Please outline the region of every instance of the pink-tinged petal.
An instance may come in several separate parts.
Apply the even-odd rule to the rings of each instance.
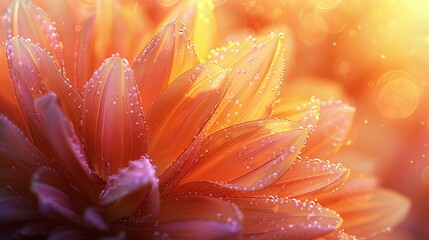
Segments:
[[[46,237],[49,233],[51,229],[55,226],[55,223],[51,221],[37,221],[26,224],[15,231],[15,238],[20,239],[45,239]]]
[[[264,196],[272,195],[280,197],[288,197],[301,198],[320,193],[320,192],[334,189],[347,180],[350,171],[339,164],[331,164],[328,162],[317,159],[311,160],[309,159],[305,160],[297,159],[281,177],[273,184],[268,187],[255,192],[249,192],[245,195]]]
[[[79,183],[83,187],[87,189],[88,193],[94,196],[95,198],[97,190],[91,185],[104,183],[90,165],[83,146],[75,132],[73,126],[64,115],[57,103],[57,96],[53,93],[49,93],[35,100],[35,109],[39,112],[41,125],[48,139],[50,145],[56,155],[55,160],[58,165],[70,173],[72,178]]]
[[[143,109],[148,109],[161,92],[174,80],[185,71],[199,64],[199,62],[194,49],[190,45],[184,26],[175,19],[163,26],[144,50],[140,54],[137,58],[133,66],[137,86],[140,93],[143,97],[142,102]]]
[[[250,190],[255,190],[263,188],[277,180],[291,165],[298,155],[299,152],[305,143],[308,133],[299,123],[283,120],[263,120],[255,121],[233,126],[209,135],[202,145],[196,164],[184,178],[182,183],[200,180],[218,181],[246,187]]]
[[[176,18],[185,25],[189,34],[191,42],[195,44],[197,51],[202,59],[203,59],[209,54],[210,50],[218,46],[219,41],[217,21],[214,11],[214,6],[212,0],[187,0],[182,3],[177,5],[178,7],[172,11],[166,19]]]
[[[45,144],[48,142],[47,138],[41,129],[41,126],[38,118],[38,114],[34,107],[34,101],[31,94],[23,83],[19,81],[14,81],[14,85],[16,94],[18,99],[20,109],[23,117],[26,123],[26,130],[27,135],[37,147],[39,149],[48,156],[52,156],[52,152],[49,145]]]
[[[329,209],[321,207],[313,202],[304,202],[294,199],[288,199],[276,198],[272,197],[265,198],[232,198],[231,201],[236,204],[243,213],[243,233],[247,238],[258,239],[283,239],[294,240],[313,239],[327,234],[340,227],[342,221],[339,215],[335,212]]]
[[[39,220],[42,218],[37,210],[37,205],[36,201],[32,197],[15,194],[5,194],[4,189],[0,188],[1,197],[0,198],[0,225],[5,224],[33,221]]]
[[[50,232],[48,239],[51,240],[70,240],[83,239],[87,239],[89,236],[81,230],[77,229],[77,228],[66,225],[62,226],[61,225],[56,227]]]
[[[106,58],[118,53],[128,59],[131,59],[138,55],[150,38],[150,34],[141,34],[151,32],[151,23],[145,18],[143,13],[140,9],[136,7],[135,3],[126,5],[117,0],[95,0],[96,6],[94,14],[90,15],[86,21],[82,24],[77,52],[76,69],[76,79],[79,92],[84,92],[84,85],[99,65],[101,65]]]
[[[128,161],[140,158],[146,149],[146,141],[145,124],[141,110],[139,98],[133,79],[133,73],[129,66],[127,61],[118,57],[111,57],[96,71],[88,83],[86,89],[84,97],[84,114],[83,118],[84,130],[84,140],[87,153],[92,164],[95,169],[103,179],[107,179],[109,175],[117,173],[118,170],[128,165]]]
[[[309,139],[309,140],[302,152],[302,157],[319,158],[328,158],[338,151],[347,141],[346,137],[351,126],[355,111],[355,108],[339,101],[330,101],[321,102],[320,115],[320,119],[316,129]]]
[[[8,118],[1,114],[0,115],[0,156],[6,157],[4,161],[8,160],[12,166],[17,167],[18,165],[24,168],[33,169],[39,166],[50,166],[50,160],[35,146],[26,138],[21,130],[11,122]]]
[[[365,192],[348,196],[337,201],[327,204],[326,206],[338,212],[344,220],[344,223],[342,227],[345,231],[358,237],[370,237],[381,233],[387,229],[394,227],[404,219],[408,212],[410,207],[410,200],[396,193],[382,189],[378,190]]]
[[[319,240],[357,240],[356,236],[350,235],[341,230],[335,230],[329,234],[319,238],[316,239]]]
[[[319,119],[320,105],[320,100],[314,97],[310,98],[298,98],[290,97],[288,98],[281,98],[274,104],[273,109],[273,116],[279,118],[286,118],[290,120],[298,122],[305,126],[309,130],[310,134],[314,131]]]
[[[76,228],[75,226],[71,225],[57,225],[50,233],[48,237],[49,240],[68,240],[85,239],[89,239],[112,240],[124,240],[128,239],[127,236],[124,231],[115,234],[108,234],[104,235],[100,234],[97,235],[91,234],[83,229]],[[141,234],[140,237],[141,239]]]
[[[75,126],[80,126],[81,115],[82,99],[80,95],[62,75],[60,70],[53,61],[52,57],[38,46],[33,44],[26,40],[19,38],[12,38],[6,46],[10,72],[21,109],[26,119],[22,99],[19,88],[19,84],[28,91],[32,99],[36,99],[49,91],[55,92],[61,100],[61,106],[63,110]]]
[[[109,231],[110,227],[109,226],[104,218],[104,213],[101,209],[93,208],[95,207],[90,207],[85,210],[83,218],[84,224],[89,228],[96,229],[100,231],[105,232]]]
[[[11,2],[11,3],[2,19],[4,28],[9,39],[10,38],[18,36],[30,39],[51,54],[58,68],[62,70],[63,62],[61,54],[61,50],[62,44],[59,39],[59,35],[57,34],[55,24],[45,12],[40,8],[32,4],[32,2],[28,0],[16,0]]]
[[[185,221],[179,221],[171,222],[160,224],[157,228],[157,232],[151,236],[151,239],[178,239],[201,240],[203,235],[205,240],[209,240],[224,239],[237,240],[241,239],[239,231],[239,227],[234,224],[226,224],[213,221],[201,220],[189,220]]]
[[[228,239],[239,239],[241,231],[241,224],[243,217],[237,207],[229,202],[220,200],[220,199],[197,195],[189,195],[185,196],[181,196],[164,199],[161,203],[161,208],[157,218],[158,225],[154,228],[161,236],[164,235],[174,239],[200,239],[203,234],[205,239],[217,239],[221,238]]]
[[[149,129],[149,133],[148,154],[154,162],[157,167],[158,175],[164,172],[170,164],[174,162],[197,135],[201,132],[221,101],[231,81],[230,77],[225,70],[217,65],[211,64],[195,66],[180,76],[159,96],[151,107],[147,115],[147,122]]]
[[[39,212],[46,217],[54,220],[65,221],[69,221],[75,223],[80,223],[79,209],[87,203],[77,193],[65,178],[50,169],[45,168],[41,168],[34,173],[31,185],[31,189],[38,198]]]
[[[113,221],[119,219],[119,222],[125,223],[129,226],[142,224],[151,220],[157,213],[159,206],[159,201],[158,180],[156,176],[155,171],[149,159],[143,156],[139,160],[131,161],[128,167],[121,169],[117,175],[110,176],[105,189],[101,192],[99,201],[101,205],[106,206],[107,208],[106,216],[108,220]]]
[[[225,99],[219,107],[218,112],[214,117],[210,130],[212,132],[237,124],[249,121],[267,118],[271,116],[272,112],[272,107],[278,97],[280,86],[283,80],[286,60],[286,42],[282,34],[276,35],[273,34],[265,37],[255,38],[249,37],[245,41],[237,42],[233,42],[226,46],[211,52],[208,61],[219,64],[223,67],[232,71],[233,79],[231,86],[228,90]]]

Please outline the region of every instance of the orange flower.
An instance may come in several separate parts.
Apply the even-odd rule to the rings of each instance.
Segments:
[[[88,8],[76,8],[74,18],[60,17],[57,26],[76,26],[62,31],[71,38],[61,43],[55,25],[45,12],[27,0],[13,0],[3,18],[2,30],[6,41],[6,60],[0,66],[9,69],[10,77],[0,77],[2,89],[7,90],[0,100],[0,213],[1,235],[10,238],[95,238],[132,239],[147,238],[210,239],[227,238],[310,239],[322,237],[348,236],[340,230],[344,217],[350,218],[343,225],[353,233],[365,235],[396,224],[409,208],[407,200],[393,193],[375,190],[369,191],[344,184],[343,190],[335,191],[348,178],[349,170],[341,165],[319,160],[338,151],[344,141],[355,109],[341,102],[300,99],[279,99],[279,90],[282,84],[287,57],[288,38],[281,33],[249,38],[210,51],[216,41],[212,31],[215,21],[212,4],[208,1],[189,0],[170,13],[173,18],[163,24],[150,42],[140,35],[146,24],[136,24],[136,19],[145,19],[141,9],[128,2],[97,1],[91,15],[80,23]],[[349,199],[340,192],[353,193],[351,199],[359,203],[371,199],[364,205],[358,204],[351,208],[343,208]],[[148,44],[130,66],[129,60],[144,43]],[[387,220],[381,219],[392,207],[398,210]],[[63,9],[74,1],[63,1],[58,8]],[[338,210],[343,216],[319,203]],[[79,37],[73,36],[72,31],[79,31]]]

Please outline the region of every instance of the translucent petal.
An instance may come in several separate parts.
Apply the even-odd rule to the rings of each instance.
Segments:
[[[123,5],[119,0],[97,0],[95,13],[91,15],[82,25],[80,33],[80,38],[78,46],[77,55],[76,74],[78,90],[83,93],[85,84],[100,64],[107,58],[118,53],[128,59],[133,59],[143,48],[150,38],[150,34],[141,34],[152,31],[151,24],[144,16],[141,10],[134,4]]]
[[[348,105],[340,101],[325,101],[321,103],[320,118],[316,129],[309,139],[309,140],[302,152],[302,157],[319,158],[328,158],[338,151],[345,144],[347,140],[346,138],[352,123],[355,111],[355,108]]]
[[[298,155],[307,138],[307,132],[299,123],[283,120],[265,120],[261,121],[255,121],[233,126],[209,135],[202,145],[196,164],[182,181],[182,183],[199,180],[219,181],[239,185],[254,190],[263,188],[277,180],[291,165]]]
[[[214,10],[213,0],[188,0],[178,5],[178,7],[170,13],[170,14],[166,19],[176,18],[185,25],[189,34],[191,42],[195,44],[197,50],[202,60],[208,55],[210,50],[218,46],[219,39],[217,27],[217,22]]]
[[[137,159],[146,151],[146,140],[145,125],[141,111],[139,97],[133,79],[133,75],[132,71],[129,67],[127,61],[118,57],[111,57],[96,71],[86,87],[84,98],[84,114],[83,118],[84,130],[84,140],[87,153],[93,166],[103,179],[107,179],[107,176],[117,173],[118,170],[128,165],[128,161]]]
[[[138,221],[134,224],[139,224],[150,221],[156,214],[159,208],[158,189],[158,180],[155,174],[155,170],[147,157],[143,157],[138,160],[131,161],[129,166],[120,170],[118,174],[110,176],[107,185],[100,195],[100,204],[107,207],[106,217],[111,221],[123,218],[119,221],[127,222],[128,226],[129,222]],[[129,220],[128,215],[137,214],[137,216],[129,216],[133,220]],[[147,215],[142,211],[143,210],[147,210]]]
[[[149,129],[149,133],[148,154],[154,162],[157,167],[158,175],[164,172],[170,164],[174,162],[198,134],[199,134],[214,112],[222,99],[230,83],[230,77],[219,65],[209,64],[195,67],[187,71],[179,77],[159,96],[151,107],[147,115],[147,122]]]
[[[140,54],[137,58],[132,68],[135,74],[136,84],[141,95],[145,96],[142,100],[143,109],[148,109],[159,94],[174,80],[185,71],[199,64],[199,62],[194,49],[190,45],[184,26],[175,19],[165,24],[144,50]]]
[[[359,194],[350,195],[325,206],[335,210],[343,217],[344,221],[343,227],[345,231],[358,237],[370,237],[381,233],[386,230],[394,227],[404,219],[408,212],[411,204],[408,199],[398,194],[388,190],[381,189],[373,191],[363,192]]]
[[[286,53],[286,42],[282,34],[276,35],[273,34],[268,36],[256,38],[250,37],[243,41],[239,42],[231,42],[225,47],[219,48],[212,52],[208,58],[209,62],[220,64],[223,67],[232,71],[233,79],[231,86],[228,90],[225,99],[219,107],[218,112],[213,118],[210,130],[211,133],[217,130],[248,121],[256,120],[270,117],[272,113],[272,107],[278,97],[280,85],[282,84],[285,69]]]
[[[297,97],[280,98],[274,105],[273,110],[273,116],[279,118],[286,118],[290,120],[299,122],[303,125],[308,129],[310,134],[316,129],[315,127],[319,119],[320,105],[320,100],[313,97],[311,98]]]

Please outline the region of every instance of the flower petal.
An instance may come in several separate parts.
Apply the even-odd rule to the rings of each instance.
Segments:
[[[155,174],[155,170],[147,157],[141,157],[139,160],[131,161],[128,167],[120,170],[118,174],[110,176],[107,185],[100,195],[100,204],[107,207],[106,218],[112,221],[122,218],[119,222],[123,222],[128,225],[133,224],[139,224],[150,221],[156,214],[159,208],[158,185],[158,180]],[[136,216],[126,216],[136,214]]]
[[[137,159],[146,151],[146,140],[145,125],[139,103],[139,97],[134,84],[132,71],[129,67],[127,61],[118,57],[111,57],[96,71],[86,87],[84,98],[84,114],[83,118],[84,128],[84,136],[85,146],[90,160],[95,169],[103,179],[107,179],[108,176],[115,173],[121,168],[127,166],[129,160]]]
[[[19,81],[14,81],[14,86],[19,105],[22,115],[25,120],[26,124],[26,134],[32,141],[42,152],[48,156],[52,156],[52,153],[50,148],[51,147],[44,143],[49,142],[41,129],[41,126],[38,117],[37,112],[34,107],[34,101],[31,94],[23,83]]]
[[[308,198],[308,196],[313,196],[322,192],[326,193],[331,190],[335,189],[346,180],[349,174],[349,170],[343,167],[339,164],[331,164],[327,161],[324,162],[318,159],[312,160],[302,160],[297,158],[285,173],[279,177],[277,181],[267,187],[257,190],[250,189],[239,185],[226,183],[223,181],[196,181],[183,184],[173,190],[170,194],[181,195],[191,192],[197,194],[207,195],[221,197],[265,197],[270,195],[285,198]]]
[[[319,119],[320,105],[320,100],[313,97],[309,99],[307,98],[296,98],[291,97],[287,98],[278,99],[273,108],[273,113],[274,117],[281,118],[286,118],[290,120],[298,122],[305,126],[309,130],[310,134],[314,131],[316,125]]]
[[[185,25],[189,34],[191,42],[195,44],[197,51],[202,58],[204,58],[208,55],[210,50],[218,46],[219,39],[217,27],[217,22],[214,10],[213,0],[188,0],[178,5],[176,9],[172,11],[170,15],[166,19],[176,18]]]
[[[32,196],[27,193],[22,194],[18,194],[6,187],[6,189],[2,187],[0,189],[0,225],[5,224],[33,221],[39,220],[42,218],[37,210],[37,206],[36,199]]]
[[[58,165],[72,174],[71,177],[80,184],[81,187],[85,187],[93,196],[96,191],[91,184],[100,184],[104,182],[94,171],[90,165],[85,152],[83,146],[75,132],[72,124],[69,122],[60,109],[57,103],[57,96],[53,93],[49,93],[35,100],[35,108],[40,114],[40,119],[42,128],[48,139],[49,143],[56,155],[55,160]]]
[[[159,175],[165,171],[170,164],[174,162],[197,135],[201,132],[221,101],[230,83],[230,77],[219,65],[209,64],[195,67],[187,71],[175,80],[157,99],[151,107],[147,115],[147,122],[149,129],[149,135],[148,154],[155,163]]]
[[[30,176],[31,178],[31,173],[25,169],[14,167],[16,166],[8,167],[1,166],[0,171],[0,187],[6,187],[10,186],[23,189],[27,189],[30,184],[31,181]],[[0,158],[2,162],[4,160]]]
[[[204,138],[204,134],[198,134],[192,142],[186,149],[178,158],[178,159],[171,164],[159,177],[160,181],[160,190],[163,195],[168,195],[170,190],[175,188],[179,183],[183,177],[187,174],[194,165],[197,158],[196,157],[203,142]]]
[[[88,235],[81,230],[78,229],[67,225],[62,225],[55,227],[50,233],[48,239],[51,240],[66,240],[81,239],[85,239],[89,237]]]
[[[5,157],[5,162],[7,158],[11,163],[13,167],[18,165],[25,168],[33,169],[39,166],[47,166],[51,165],[47,157],[35,146],[24,136],[23,132],[14,125],[8,118],[1,114],[0,115],[0,156]]]
[[[213,123],[210,129],[211,133],[229,126],[249,121],[267,118],[271,116],[272,112],[272,106],[278,97],[279,89],[283,79],[286,58],[285,54],[286,42],[282,34],[276,35],[273,34],[265,37],[255,38],[249,37],[245,41],[237,42],[233,42],[226,46],[212,52],[208,58],[210,62],[217,63],[227,69],[232,69],[233,80],[225,99],[219,107],[218,112],[213,118]]]
[[[79,210],[88,204],[69,183],[60,173],[55,172],[51,169],[45,168],[40,168],[34,173],[31,188],[38,199],[39,211],[44,217],[54,220],[67,221],[74,223],[80,223]]]
[[[139,91],[142,96],[146,96],[142,100],[143,109],[148,109],[159,94],[174,80],[185,71],[199,64],[199,62],[194,49],[190,45],[184,26],[175,19],[164,25],[144,50],[140,54],[137,58],[132,68],[134,69],[136,82]]]
[[[126,5],[117,0],[96,0],[96,6],[94,14],[90,15],[87,20],[83,23],[78,46],[77,55],[76,73],[78,90],[83,93],[85,84],[92,74],[104,60],[113,54],[118,53],[128,59],[134,58],[143,48],[149,39],[150,34],[142,34],[151,30],[151,25],[140,9],[136,7],[135,3]]]
[[[285,239],[292,240],[311,239],[325,235],[339,227],[342,221],[339,215],[333,211],[311,202],[303,202],[293,199],[279,199],[271,196],[267,198],[234,198],[230,200],[237,205],[244,215],[243,222],[243,234],[247,237],[257,239]]]
[[[62,57],[64,61],[64,76],[67,76],[70,80],[71,84],[76,88],[75,64],[76,58],[76,49],[79,39],[79,33],[82,29],[81,25],[93,9],[79,1],[71,0],[53,1],[37,0],[33,0],[39,7],[45,10],[58,25],[57,30],[61,39],[60,46],[67,51],[62,51]],[[87,0],[86,4],[89,4]]]
[[[406,198],[396,193],[382,189],[365,192],[345,197],[325,206],[335,210],[343,217],[344,223],[342,227],[345,231],[358,237],[370,237],[382,233],[382,231],[395,226],[403,220],[409,211],[410,205],[410,201]]]
[[[104,213],[99,209],[93,207],[89,207],[85,210],[84,215],[84,224],[89,228],[96,229],[100,231],[105,232],[109,231],[109,226],[105,220],[103,215]]]
[[[15,231],[15,235],[14,238],[17,239],[46,239],[47,236],[52,228],[54,227],[55,223],[51,221],[39,221],[35,222],[31,222],[27,224],[26,224]]]
[[[10,38],[18,36],[30,39],[39,45],[41,49],[44,49],[52,55],[54,61],[59,69],[62,69],[63,63],[61,52],[61,45],[58,34],[57,35],[55,24],[43,10],[34,5],[28,0],[16,0],[11,2],[2,19],[6,35]]]
[[[317,195],[318,202],[324,205],[329,204],[338,200],[344,198],[365,192],[369,192],[373,191],[377,188],[379,184],[379,180],[374,176],[369,176],[365,174],[354,175],[354,169],[352,169],[350,176],[343,184],[336,189],[327,192],[323,192]]]
[[[18,102],[14,91],[13,84],[9,77],[5,76],[0,78],[0,89],[2,89],[0,96],[0,112],[4,113],[11,120],[17,124],[20,128],[25,129],[25,123],[23,119],[20,111]],[[0,51],[0,72],[4,73],[8,72],[8,64],[5,55],[5,51]],[[0,41],[5,42],[6,40],[0,36]]]
[[[26,40],[19,38],[12,38],[7,44],[7,52],[10,71],[21,109],[26,119],[26,114],[22,97],[19,84],[28,91],[32,99],[39,97],[49,91],[55,92],[61,100],[61,106],[63,110],[75,126],[79,126],[79,122],[81,118],[82,99],[80,95],[62,75],[60,70],[53,61],[52,57],[38,46],[33,44]]]
[[[162,207],[157,218],[158,224],[155,230],[170,237],[176,239],[197,239],[204,235],[204,239],[218,239],[222,238],[229,239],[234,239],[239,238],[241,231],[241,222],[243,217],[238,209],[234,204],[215,198],[205,196],[193,195],[182,196],[163,199],[161,203]]]
[[[197,163],[185,177],[182,181],[182,183],[200,180],[218,181],[230,183],[249,188],[249,190],[254,190],[263,188],[277,180],[292,164],[306,140],[308,133],[299,123],[282,120],[265,120],[263,121],[254,121],[230,127],[208,136],[204,142],[198,155]]]
[[[357,240],[356,236],[350,235],[341,230],[335,230],[329,234],[319,238],[316,240]]]
[[[273,184],[268,187],[255,192],[248,192],[247,195],[260,196],[265,196],[272,195],[280,197],[289,197],[300,198],[316,194],[320,192],[330,190],[336,188],[346,180],[349,174],[349,170],[343,167],[339,164],[331,164],[328,162],[324,162],[318,159],[310,160],[311,159],[303,160],[297,159],[283,175]]]
[[[343,103],[340,101],[325,101],[321,103],[320,118],[316,129],[309,139],[309,140],[302,152],[302,157],[319,158],[328,158],[338,151],[345,144],[347,135],[350,128],[355,111],[355,108]]]

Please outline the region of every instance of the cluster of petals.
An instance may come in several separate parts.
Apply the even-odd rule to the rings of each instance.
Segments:
[[[51,16],[28,0],[13,0],[5,11],[0,29],[6,50],[1,53],[0,100],[0,236],[9,238],[90,239],[239,239],[243,238],[270,239],[352,239],[356,236],[370,236],[396,224],[404,217],[409,205],[406,199],[390,191],[377,188],[376,180],[351,174],[347,167],[324,160],[339,150],[345,141],[355,109],[340,101],[281,97],[279,87],[283,82],[288,59],[289,38],[281,33],[246,38],[217,48],[216,20],[212,4],[208,1],[187,0],[171,11],[162,23],[151,22],[143,13],[144,7],[130,1],[99,0],[93,7],[81,6],[82,1],[40,1],[41,5]]]

